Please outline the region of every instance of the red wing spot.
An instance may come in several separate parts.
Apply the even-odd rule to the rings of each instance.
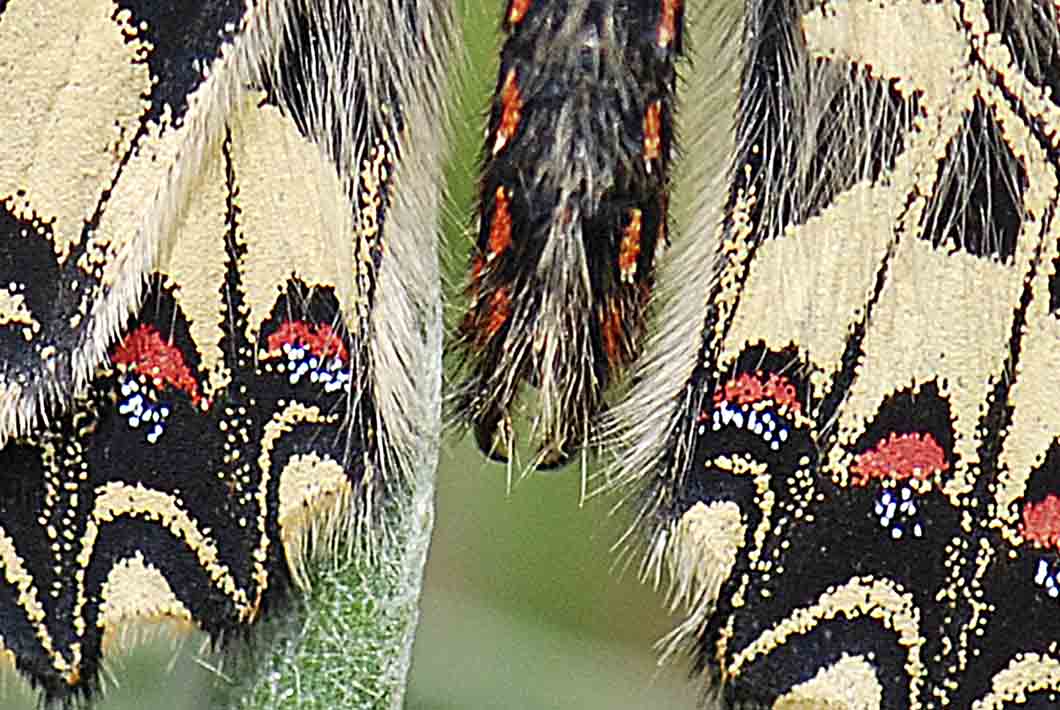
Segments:
[[[499,186],[495,193],[495,203],[488,241],[487,261],[503,253],[511,244],[512,220],[510,209],[510,199],[507,192],[503,186]]]
[[[1023,519],[1020,529],[1020,533],[1023,537],[1039,547],[1060,549],[1060,497],[1051,494],[1038,503],[1027,503],[1023,510]]]
[[[643,147],[644,159],[646,163],[659,159],[661,155],[661,102],[657,100],[651,103],[645,112],[643,120]]]
[[[517,82],[515,69],[510,69],[506,77],[501,92],[501,105],[502,111],[491,155],[497,155],[515,135],[520,121],[523,104],[523,100]]]
[[[771,373],[765,381],[762,380],[762,372],[752,374],[745,373],[730,381],[714,392],[714,404],[719,405],[722,401],[744,405],[753,404],[760,401],[771,401],[781,409],[787,408],[797,413],[801,411],[796,389],[786,377]]]
[[[677,29],[677,18],[680,11],[682,0],[662,0],[661,15],[657,35],[657,43],[660,48],[665,48],[669,46],[675,37]]]
[[[630,210],[630,224],[625,228],[620,246],[619,257],[619,267],[622,281],[631,283],[636,273],[637,267],[637,262],[641,249],[642,211],[635,208]]]
[[[112,362],[128,367],[138,374],[186,393],[196,407],[202,402],[198,384],[191,370],[187,365],[182,352],[170,342],[165,341],[155,327],[148,325],[140,325],[125,338],[112,354]]]
[[[510,26],[514,26],[519,24],[525,16],[529,9],[531,4],[531,0],[512,0],[509,4],[509,9],[507,15],[507,21]]]
[[[330,325],[326,324],[312,325],[302,321],[285,321],[268,337],[267,346],[269,353],[275,355],[280,353],[284,345],[303,346],[319,358],[336,357],[345,365],[350,361],[348,351],[342,340]]]
[[[852,481],[853,485],[867,485],[870,480],[901,480],[910,479],[925,480],[943,473],[949,469],[949,464],[941,447],[930,433],[920,434],[913,433],[897,434],[892,432],[889,437],[878,444],[875,449],[858,455],[851,469],[853,476]]]

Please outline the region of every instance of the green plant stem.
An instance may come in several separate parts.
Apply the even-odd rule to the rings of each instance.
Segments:
[[[248,654],[235,662],[235,676],[219,683],[214,706],[243,710],[289,708],[330,710],[334,708],[401,708],[404,695],[418,615],[418,605],[434,516],[435,473],[439,454],[439,424],[432,434],[421,439],[409,497],[391,506],[386,524],[391,533],[379,547],[373,560],[324,558],[316,562],[312,574],[312,588],[289,614],[278,614],[255,631]],[[441,350],[441,311],[427,328],[423,367],[417,369],[424,402],[431,403],[432,422],[440,422]]]

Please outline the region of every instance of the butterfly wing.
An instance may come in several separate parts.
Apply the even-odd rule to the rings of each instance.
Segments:
[[[44,3],[9,2],[0,15],[0,34],[19,60],[4,64],[23,106],[4,134],[20,136],[5,158],[0,259],[10,275],[2,356],[8,385],[6,444],[0,451],[0,635],[14,664],[51,699],[95,690],[101,659],[130,623],[165,621],[198,626],[217,639],[233,636],[282,600],[293,582],[305,582],[307,555],[341,538],[408,574],[393,591],[393,607],[409,604],[406,585],[421,575],[424,518],[436,445],[439,309],[434,245],[438,196],[442,79],[451,23],[445,4],[257,3],[116,3],[96,1],[61,10]],[[409,534],[387,528],[396,517],[409,524]]]
[[[206,145],[216,140],[231,101],[239,94],[252,48],[265,30],[260,18],[241,2],[201,3],[163,7],[153,3],[78,3],[66,8],[45,3],[11,2],[3,10],[5,72],[10,83],[2,113],[7,141],[2,170],[4,303],[1,437],[24,432],[52,411],[63,408],[67,399],[91,377],[125,317],[139,301],[143,278],[175,220]]]
[[[1057,105],[1054,101],[1060,34],[1053,4],[1002,2],[855,2],[746,2],[733,164],[720,202],[721,226],[708,232],[716,250],[696,267],[712,276],[682,377],[667,387],[651,372],[633,394],[618,435],[638,442],[622,465],[651,538],[649,564],[671,568],[676,592],[692,609],[673,642],[691,646],[697,663],[725,699],[740,706],[965,707],[1052,706],[1056,701],[1056,479],[1060,434],[1055,405],[1058,331]],[[689,305],[676,303],[669,313],[688,315]]]

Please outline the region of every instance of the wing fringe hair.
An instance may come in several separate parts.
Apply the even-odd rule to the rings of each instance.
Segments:
[[[340,405],[331,399],[278,399],[276,412],[250,412],[247,420],[267,419],[257,441],[246,439],[251,465],[263,468],[261,490],[247,491],[252,478],[226,443],[224,462],[211,459],[233,499],[185,500],[160,477],[144,486],[121,470],[98,470],[78,502],[70,503],[71,532],[80,535],[81,515],[109,485],[129,492],[125,506],[148,506],[127,519],[186,520],[143,542],[145,554],[133,562],[119,550],[130,541],[91,522],[78,542],[89,546],[80,557],[53,549],[56,567],[81,570],[63,581],[35,580],[36,566],[51,564],[26,550],[55,502],[31,522],[0,509],[0,553],[8,582],[16,578],[21,597],[8,608],[0,597],[3,644],[21,670],[53,700],[95,689],[103,645],[128,635],[113,627],[97,632],[83,615],[112,624],[123,608],[113,599],[109,618],[99,610],[100,600],[69,602],[84,595],[85,575],[102,545],[117,558],[114,568],[169,572],[170,559],[149,554],[169,532],[185,541],[212,580],[201,590],[190,577],[170,605],[217,639],[240,636],[242,628],[282,600],[289,585],[308,586],[311,557],[355,554],[368,565],[402,549],[401,599],[417,597],[428,533],[439,415],[435,390],[440,380],[440,294],[437,255],[448,76],[456,46],[454,11],[446,0],[219,0],[201,3],[201,25],[181,31],[216,43],[183,79],[185,107],[144,96],[144,111],[156,111],[157,132],[111,166],[113,176],[91,219],[54,257],[82,282],[76,314],[62,322],[42,310],[25,315],[46,325],[27,346],[0,342],[0,455],[14,465],[2,494],[36,473],[28,452],[66,434],[94,462],[111,454],[91,451],[97,413],[119,408],[108,388],[115,371],[136,373],[135,355],[178,346],[190,326],[171,292],[200,288],[209,300],[220,290],[219,343],[191,343],[202,350],[162,361],[154,376],[188,392],[197,422],[148,433],[148,443],[171,440],[217,419],[219,443],[232,422],[209,398],[227,399],[233,412],[246,401],[245,377],[274,377],[281,340],[290,359],[318,347],[320,359],[335,356],[332,371],[319,366],[312,378],[352,375]],[[316,243],[252,244],[233,156],[242,121],[271,119],[276,109],[311,143],[325,169],[301,176],[318,201],[319,214],[285,215],[320,227]],[[227,261],[224,283],[174,284],[159,270],[186,255],[182,229],[201,204],[219,155],[227,166],[229,234],[222,237]],[[247,524],[234,509],[252,500],[263,542],[234,563],[222,556],[251,542],[226,538],[249,531],[207,524],[198,530],[197,514]],[[255,312],[253,273],[287,263],[286,284],[262,289],[275,313]],[[38,619],[35,583],[62,588],[56,611]],[[228,373],[194,382],[209,347]],[[13,2],[0,7],[0,30],[17,28],[15,14],[37,11]],[[151,318],[175,309],[169,334],[153,345]],[[274,455],[294,483],[266,483]],[[142,33],[172,31],[142,22],[124,30],[127,43]],[[244,591],[227,571],[245,564],[254,569]],[[292,154],[259,156],[262,167],[287,168]],[[320,274],[298,272],[312,254],[325,254]],[[0,205],[24,214],[22,193]],[[279,321],[268,341],[254,323]],[[299,371],[291,370],[289,384],[310,393]],[[166,513],[134,500],[170,501]],[[282,206],[289,181],[279,181],[274,198]],[[154,77],[154,91],[168,90],[170,76]],[[136,622],[137,604],[129,604],[122,624]],[[213,441],[184,441],[187,448],[208,450]],[[22,614],[36,631],[21,639]],[[118,26],[133,14],[109,9]],[[170,8],[148,5],[163,23]],[[137,456],[151,457],[141,438]],[[122,430],[119,436],[143,436],[139,430]],[[214,470],[189,471],[210,480]],[[153,130],[143,121],[137,139]]]

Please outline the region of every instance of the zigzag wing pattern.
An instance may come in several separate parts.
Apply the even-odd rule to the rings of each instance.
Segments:
[[[262,29],[244,0],[174,4],[143,2],[80,2],[67,5],[17,0],[4,5],[2,24],[5,80],[12,82],[0,108],[4,146],[0,175],[0,219],[6,236],[3,262],[3,315],[0,319],[0,440],[27,429],[47,411],[61,408],[73,391],[88,379],[125,315],[138,301],[142,279],[161,235],[172,227],[173,203],[197,165],[204,140],[213,139],[237,86],[233,85]]]
[[[670,433],[656,436],[654,453],[632,450],[626,474],[640,492],[641,516],[653,534],[649,564],[669,566],[677,594],[692,610],[672,641],[692,649],[698,666],[724,702],[738,707],[961,708],[1055,707],[1060,700],[1060,408],[1060,319],[1058,291],[1060,162],[1060,32],[1054,3],[999,0],[835,0],[812,2],[746,2],[735,154],[694,366],[680,390],[634,392],[634,401],[673,412]]]
[[[336,534],[354,535],[361,552],[392,539],[379,529],[381,509],[403,505],[413,485],[407,459],[435,432],[420,369],[440,356],[424,331],[438,316],[434,238],[438,175],[439,85],[450,20],[443,3],[142,3],[96,0],[59,5],[16,0],[0,5],[0,53],[9,52],[0,116],[5,145],[0,153],[0,355],[9,399],[0,452],[0,650],[50,700],[94,692],[103,655],[131,622],[194,624],[220,640],[243,630],[304,580],[306,555]],[[387,26],[392,38],[360,44]]]

